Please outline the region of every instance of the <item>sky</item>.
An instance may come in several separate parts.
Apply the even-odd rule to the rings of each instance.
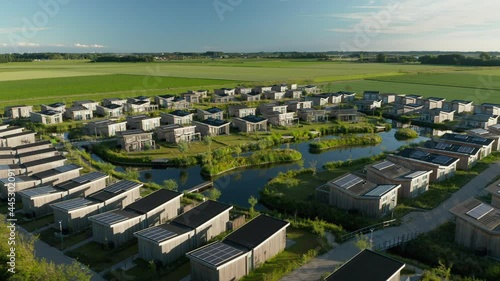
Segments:
[[[0,0],[0,53],[31,52],[197,52],[214,51],[233,52],[314,51],[500,51],[500,18],[497,14],[500,9],[500,1],[496,0],[351,0],[125,0]]]

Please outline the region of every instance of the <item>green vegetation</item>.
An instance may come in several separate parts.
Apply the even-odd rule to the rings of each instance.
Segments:
[[[61,245],[61,238],[57,235],[59,235],[60,231],[53,228],[50,228],[46,230],[39,233],[39,239],[53,247],[58,249],[63,250],[74,245],[83,241],[91,237],[92,235],[92,230],[90,229],[86,231],[78,233],[65,236]]]
[[[52,215],[48,215],[50,216],[46,216],[32,220],[28,220],[22,221],[19,223],[26,231],[31,232],[46,226],[54,222],[54,216]]]
[[[16,242],[15,246],[6,242],[10,236],[10,230],[5,220],[5,216],[0,215],[0,236],[4,239],[5,243],[0,243],[0,269],[1,267],[0,279],[9,281],[26,280],[48,280],[71,281],[88,281],[92,278],[90,271],[76,262],[70,265],[59,264],[57,266],[53,263],[35,257],[34,250],[35,237],[30,238],[16,231]],[[15,247],[15,264],[14,273],[7,271],[11,268],[9,264],[10,260],[11,248]]]
[[[414,130],[409,128],[400,128],[402,129],[398,129],[395,134],[395,138],[398,140],[405,140],[417,138],[419,137],[419,133]]]
[[[327,140],[323,140],[315,142],[309,144],[311,150],[324,150],[338,147],[347,146],[375,145],[382,142],[382,138],[378,135],[366,135],[364,136],[343,136],[339,138],[335,139]]]
[[[486,257],[477,256],[474,252],[458,245],[454,242],[455,232],[455,224],[449,222],[430,232],[422,235],[416,239],[400,247],[394,248],[390,252],[404,257],[413,259],[435,267],[441,267],[445,265],[451,266],[451,273],[459,275],[463,278],[472,276],[490,281],[496,281],[500,275],[500,263]],[[452,280],[468,280],[464,279],[452,278]]]

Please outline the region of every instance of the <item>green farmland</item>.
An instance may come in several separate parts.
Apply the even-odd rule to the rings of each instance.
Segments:
[[[137,95],[150,95],[169,93],[178,93],[193,89],[203,88],[211,90],[215,88],[283,82],[326,84],[332,82],[332,89],[354,91],[360,93],[366,90],[374,90],[407,94],[419,94],[425,96],[437,96],[449,99],[463,99],[472,100],[477,103],[486,102],[500,102],[500,67],[483,68],[475,67],[460,67],[407,64],[393,64],[334,62],[325,62],[310,60],[289,60],[228,59],[224,60],[193,60],[147,63],[91,63],[84,61],[58,61],[0,64],[0,109],[5,106],[24,103],[35,105],[59,101],[68,103],[75,100],[88,99],[98,100],[108,97],[127,97]]]

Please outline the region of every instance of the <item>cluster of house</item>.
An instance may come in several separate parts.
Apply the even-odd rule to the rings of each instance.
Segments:
[[[406,115],[419,115],[418,120],[431,123],[442,123],[446,121],[453,121],[459,116],[460,126],[465,127],[486,129],[491,126],[497,124],[500,116],[500,104],[484,103],[480,105],[474,105],[472,101],[458,100],[446,101],[446,99],[437,97],[431,97],[425,98],[419,95],[403,95],[388,93],[381,93],[378,91],[365,91],[363,94],[363,99],[355,102],[359,110],[364,111],[370,111],[387,105],[387,112],[397,116]]]
[[[455,242],[463,246],[471,249],[481,255],[488,255],[497,259],[500,258],[500,180],[485,188],[491,195],[491,205],[474,198],[470,198],[449,210],[454,215],[456,224],[455,235]]]
[[[428,190],[429,183],[441,182],[454,176],[457,170],[468,170],[472,167],[481,159],[500,149],[500,135],[487,134],[477,135],[475,129],[465,134],[448,133],[439,138],[431,140],[418,147],[405,149],[395,154],[389,154],[385,160],[366,166],[364,170],[358,173],[352,173],[341,176],[330,181],[316,189],[317,198],[322,202],[332,205],[338,208],[358,212],[366,216],[377,217],[383,216],[394,209],[398,203],[398,199],[415,197]]]

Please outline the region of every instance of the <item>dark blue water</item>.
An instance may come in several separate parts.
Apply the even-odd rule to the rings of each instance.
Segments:
[[[319,171],[326,162],[337,161],[354,160],[379,154],[385,151],[394,151],[406,144],[418,143],[429,139],[426,137],[421,137],[408,141],[399,141],[394,138],[395,129],[388,132],[377,133],[383,138],[382,143],[374,146],[341,148],[326,151],[319,154],[314,154],[309,151],[309,143],[314,141],[280,145],[284,148],[288,147],[300,151],[303,156],[303,160],[299,163],[292,163],[263,167],[250,168],[232,171],[225,174],[214,179],[214,186],[220,190],[222,194],[218,201],[248,207],[249,205],[247,201],[250,196],[258,197],[259,190],[264,187],[269,180],[275,177],[278,173],[296,169],[311,167],[312,161],[316,161],[316,166]],[[140,180],[146,182],[150,181],[160,184],[165,180],[169,179],[173,179],[178,182],[180,191],[185,190],[208,180],[200,174],[201,167],[197,166],[188,168],[175,168],[144,170],[141,173]],[[335,138],[333,136],[323,138]]]

